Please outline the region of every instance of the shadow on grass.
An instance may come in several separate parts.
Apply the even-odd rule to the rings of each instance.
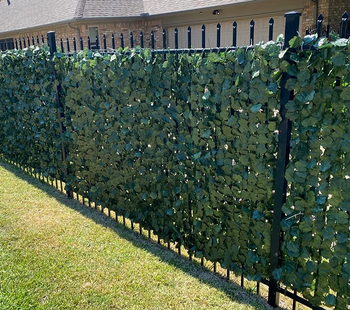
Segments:
[[[96,223],[112,230],[120,237],[130,242],[135,246],[141,249],[146,250],[157,257],[164,262],[181,270],[189,275],[214,288],[221,291],[231,298],[231,300],[254,307],[257,309],[272,309],[263,297],[258,296],[243,289],[238,285],[226,279],[204,267],[195,261],[190,261],[186,258],[170,250],[154,241],[127,228],[113,219],[92,208],[87,207],[75,200],[69,199],[67,196],[48,184],[36,179],[20,169],[8,163],[0,162],[2,167],[12,173],[17,177],[40,189],[49,195],[53,197],[63,205],[78,212],[87,218],[91,219]]]

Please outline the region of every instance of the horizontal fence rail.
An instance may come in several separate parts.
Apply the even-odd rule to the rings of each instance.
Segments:
[[[288,194],[292,187],[287,181],[286,176],[286,170],[291,157],[292,122],[288,117],[286,105],[290,104],[299,98],[300,94],[295,94],[293,90],[288,89],[287,86],[291,81],[295,82],[297,73],[291,70],[282,73],[279,86],[280,95],[279,100],[280,108],[279,113],[281,120],[277,129],[278,133],[277,152],[275,164],[276,165],[274,179],[274,199],[271,203],[273,206],[272,214],[271,241],[269,268],[269,272],[266,277],[257,281],[256,291],[259,295],[260,289],[260,283],[268,286],[268,303],[275,308],[279,305],[279,293],[283,294],[293,300],[292,310],[296,310],[297,302],[315,310],[322,310],[322,307],[316,307],[308,300],[300,296],[298,290],[292,291],[287,288],[282,287],[283,284],[276,275],[282,267],[285,259],[282,249],[282,245],[287,235],[281,228],[281,224],[285,218],[283,207],[286,203]],[[118,37],[113,34],[108,38],[104,33],[101,37],[97,36],[92,40],[89,36],[86,42],[81,38],[61,38],[57,41],[54,32],[49,32],[45,41],[44,36],[18,38],[4,42],[0,42],[0,50],[15,49],[24,49],[30,46],[40,46],[49,45],[51,61],[47,70],[52,73],[53,80],[53,84],[59,86],[52,86],[51,97],[46,101],[50,102],[55,101],[53,108],[56,114],[58,125],[54,130],[56,135],[62,137],[67,135],[66,128],[61,119],[67,118],[62,92],[62,81],[59,80],[57,70],[53,64],[52,60],[58,49],[60,53],[65,53],[69,55],[85,49],[110,54],[114,53],[118,48],[122,48],[139,46],[141,49],[145,48],[146,36],[142,30],[137,39],[132,31],[125,36],[122,32]],[[170,56],[174,54],[202,54],[203,58],[210,53],[219,53],[231,51],[237,51],[243,46],[237,47],[237,22],[232,22],[232,46],[228,47],[222,47],[221,42],[222,30],[219,22],[216,26],[216,47],[206,47],[206,26],[202,24],[201,31],[201,48],[192,48],[192,40],[193,34],[190,25],[187,29],[187,48],[179,47],[179,33],[178,28],[174,28],[174,44],[175,48],[168,48],[167,35],[170,35],[164,28],[161,33],[161,42],[156,42],[156,34],[153,30],[147,39],[152,49],[152,55],[164,54],[168,54],[163,56],[156,56],[162,61],[171,58],[177,59],[181,56]],[[70,157],[69,150],[63,139],[61,137],[56,144],[57,150],[61,156],[60,160],[61,168],[60,175],[55,175],[56,188],[58,188],[58,181],[63,192],[62,181],[66,184],[70,183],[70,174],[74,174],[70,169],[67,162]],[[286,13],[285,39],[283,49],[286,50],[291,39],[298,35],[299,21],[301,14],[296,12]],[[324,18],[321,13],[318,17],[317,24],[314,29],[309,28],[306,32],[307,35],[313,33],[317,34],[318,38],[330,35],[330,27],[323,25]],[[181,104],[191,107],[191,99],[183,99],[178,93],[169,95],[171,99],[168,104],[167,108],[171,107],[173,98],[176,98],[175,103],[175,108],[183,109]],[[254,49],[255,39],[255,23],[253,19],[250,23],[249,34],[249,45],[243,48],[247,52]],[[189,195],[187,199],[188,207],[183,213],[183,217],[186,212],[190,223],[193,222],[194,212],[194,198]],[[340,38],[346,38],[349,15],[345,12],[342,16],[340,26]],[[200,138],[206,139],[213,137],[215,149],[219,149],[217,134],[215,130],[209,130],[202,132]],[[31,167],[13,161],[11,162],[30,172],[31,174],[40,178],[45,178],[43,173]],[[297,54],[301,50],[292,48],[288,50],[283,59],[290,64],[294,64],[292,54]],[[274,25],[274,21],[271,17],[269,21],[267,40],[273,40]],[[159,173],[166,175],[166,179],[170,178],[171,169],[166,168],[165,164],[161,163]],[[246,267],[243,262],[239,267],[241,276],[240,281],[241,286],[244,287],[245,278],[244,273]],[[268,110],[268,103],[263,107],[261,103],[252,107],[252,112],[256,113],[262,109]],[[79,193],[74,193],[68,185],[65,193],[71,198],[76,197],[79,201]],[[202,145],[199,153],[193,154],[192,161],[192,165],[195,165],[197,159],[196,156],[201,156],[205,149]],[[190,124],[185,126],[188,136],[192,135],[195,128],[191,122]],[[179,124],[184,125],[185,119],[181,122],[176,120],[178,122],[173,129],[174,133],[178,134]],[[202,115],[209,108],[203,104],[201,110],[197,107],[198,111],[198,115]],[[83,203],[87,202],[90,207],[92,203],[89,197],[81,196]],[[176,114],[173,110],[171,116],[166,122],[170,123],[176,119]],[[337,76],[334,85],[339,88],[341,85],[341,77]],[[238,87],[237,80],[229,81],[229,87]],[[155,90],[154,104],[158,103],[159,99],[159,92]],[[210,91],[203,93],[202,101],[208,100],[207,96],[211,95]],[[189,249],[189,258],[191,261],[196,250]],[[232,269],[226,267],[226,269],[226,276],[229,280]],[[150,120],[141,118],[141,125],[148,125]],[[95,131],[99,134],[108,127],[107,119],[105,119],[105,127],[100,130]],[[230,107],[230,119],[236,116],[234,109]],[[142,235],[142,229],[148,229],[150,237],[151,231],[149,227],[142,227],[141,222],[139,228]],[[193,223],[188,226],[189,231],[193,233],[195,229]],[[181,81],[183,87],[187,86],[194,81],[187,81],[185,82]],[[116,110],[120,113],[130,113],[125,110],[117,110],[125,107],[117,107]],[[303,49],[317,50],[314,46],[304,46]],[[247,105],[252,104],[252,100],[249,96],[245,100]],[[130,68],[124,68],[123,74],[128,76]],[[108,110],[111,104],[107,101],[104,105],[104,109]],[[217,262],[213,262],[213,269],[215,273],[217,270]],[[122,214],[124,226],[127,217],[124,212]],[[269,121],[268,117],[260,126],[267,125]],[[127,132],[130,128],[121,126],[121,130]],[[268,86],[273,90],[277,86],[272,83]],[[128,144],[123,150],[128,150],[133,147]],[[134,110],[131,114],[135,118],[138,111]],[[317,287],[320,281],[317,277],[316,283],[312,284]],[[166,91],[174,91],[176,84],[173,88],[169,87]],[[225,128],[225,131],[228,136],[232,133]],[[213,162],[217,164],[218,159],[214,156]],[[157,193],[152,192],[153,198],[156,199]],[[180,193],[179,191],[174,198],[179,199]],[[134,223],[131,219],[131,229],[134,229]],[[333,296],[329,295],[330,304],[333,300]],[[179,165],[181,159],[177,159],[175,164]],[[200,264],[204,265],[204,259],[202,256]],[[9,161],[9,159],[2,155],[3,160]],[[188,118],[194,117],[194,111],[193,114],[189,114]],[[116,211],[116,218],[118,218],[118,214],[119,206]],[[136,153],[134,157],[139,157],[141,153]],[[178,251],[181,255],[181,242]],[[127,106],[132,109],[133,102]],[[147,199],[147,195],[142,197],[143,201]],[[168,247],[170,247],[170,241],[166,240]],[[158,243],[162,240],[158,234]],[[130,65],[135,65],[133,58]],[[174,154],[180,155],[179,149]],[[193,173],[200,173],[193,168]],[[248,174],[248,169],[241,174]],[[130,90],[130,98],[134,95]],[[142,141],[138,141],[141,142],[139,148],[142,149]],[[329,175],[327,180],[329,183],[331,178]],[[117,83],[123,83],[121,78]],[[114,153],[122,151],[116,149]],[[105,206],[101,206],[102,213]],[[91,88],[97,89],[94,84]],[[311,96],[308,94],[303,94],[303,96]],[[242,57],[242,65],[245,60]],[[219,79],[219,73],[215,78]],[[203,89],[202,85],[197,89]],[[164,198],[169,197],[165,193]],[[259,212],[254,216],[260,216]],[[178,177],[179,173],[173,176]],[[321,265],[322,261],[316,264]],[[161,48],[156,49],[157,45]],[[252,80],[256,77],[251,76]],[[219,82],[221,91],[222,86]],[[308,102],[313,100],[309,98]],[[93,202],[96,207],[96,201]],[[171,213],[171,210],[165,211]],[[328,221],[324,219],[325,224]],[[343,61],[342,57],[339,61]],[[179,83],[179,79],[175,82]],[[251,128],[248,130],[256,130]],[[131,165],[128,161],[127,165]],[[300,267],[299,262],[297,267]],[[130,191],[134,189],[129,188]]]

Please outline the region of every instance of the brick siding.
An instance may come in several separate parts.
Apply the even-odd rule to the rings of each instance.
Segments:
[[[84,47],[87,47],[87,41],[89,33],[89,27],[98,27],[100,36],[99,40],[101,48],[103,43],[102,39],[104,33],[106,36],[107,48],[112,48],[112,34],[114,34],[116,48],[120,48],[120,33],[123,33],[124,37],[124,46],[130,46],[130,32],[133,32],[134,38],[134,46],[140,45],[140,32],[143,31],[144,35],[144,47],[151,47],[151,32],[153,29],[155,36],[155,48],[162,48],[162,26],[160,20],[155,20],[153,21],[144,21],[122,22],[117,23],[115,22],[108,22],[104,23],[98,22],[89,24],[85,24],[70,26],[69,25],[52,27],[40,30],[28,32],[19,32],[12,38],[19,40],[24,38],[26,42],[26,46],[28,46],[27,38],[29,37],[31,43],[33,35],[36,44],[38,35],[41,43],[41,36],[44,36],[46,43],[46,36],[48,31],[55,31],[56,34],[57,46],[60,47],[60,40],[62,37],[64,44],[64,49],[67,50],[66,39],[68,38],[70,42],[70,50],[73,50],[73,37],[75,37],[77,41],[77,47],[79,47],[78,37],[81,36],[84,43]]]
[[[324,24],[325,26],[329,24],[331,27],[331,29],[339,33],[340,29],[341,18],[342,14],[346,11],[350,13],[350,0],[318,0],[318,10],[317,15],[322,13],[324,17]],[[317,22],[316,15],[315,17],[316,11],[316,3],[311,0],[304,0],[303,25],[303,29],[310,29],[314,28]]]

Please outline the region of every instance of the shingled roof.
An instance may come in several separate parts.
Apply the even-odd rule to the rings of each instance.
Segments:
[[[206,8],[214,7],[218,7],[231,4],[235,4],[254,1],[258,0],[193,0],[189,1],[183,0],[178,1],[174,0],[143,0],[145,9],[150,15],[154,15],[187,11]]]
[[[8,5],[6,0],[2,0],[0,3],[0,32],[5,32],[39,26],[49,24],[53,24],[71,20],[75,18],[77,6],[82,0],[59,0],[61,1],[53,0],[10,0],[11,5]]]
[[[0,0],[0,33],[37,27],[47,25],[66,23],[88,18],[102,18],[111,17],[115,18],[138,17],[141,15],[156,15],[201,9],[211,7],[217,7],[225,5],[262,0],[193,0],[189,1],[183,0],[58,0],[10,0],[10,5],[4,0]]]

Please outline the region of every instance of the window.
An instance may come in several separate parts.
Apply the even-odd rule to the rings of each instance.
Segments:
[[[97,45],[96,38],[99,38],[99,34],[98,27],[89,27],[89,35],[90,39],[91,49],[97,49]],[[100,46],[100,41],[99,44]]]

